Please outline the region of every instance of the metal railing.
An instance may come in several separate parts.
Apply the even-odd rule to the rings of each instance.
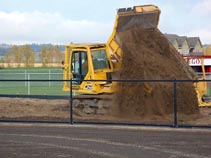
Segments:
[[[161,83],[166,83],[171,84],[172,88],[172,104],[173,113],[171,114],[172,118],[172,120],[167,123],[162,123],[162,120],[160,123],[156,122],[143,122],[142,120],[136,121],[115,121],[109,120],[111,121],[106,121],[98,120],[94,121],[91,119],[86,120],[82,119],[75,118],[73,107],[73,91],[72,87],[73,83],[77,80],[72,80],[50,79],[52,80],[46,79],[32,79],[29,78],[25,79],[0,79],[0,83],[10,83],[14,82],[21,83],[32,83],[37,82],[41,83],[46,82],[47,84],[50,80],[51,83],[55,82],[59,82],[61,86],[64,81],[69,82],[70,88],[70,92],[65,94],[65,98],[62,94],[61,97],[68,99],[69,112],[69,118],[64,121],[47,120],[31,119],[21,119],[1,118],[0,121],[3,122],[46,122],[50,123],[55,122],[59,123],[82,124],[105,124],[118,125],[122,125],[151,126],[172,127],[176,128],[189,127],[210,128],[211,128],[211,124],[210,122],[203,124],[182,123],[179,121],[178,114],[178,90],[177,88],[178,84],[184,83],[203,82],[211,82],[211,80],[205,80],[207,81],[201,80],[111,80],[108,82],[129,83],[148,83],[152,84]],[[8,95],[10,94],[4,95],[0,90],[0,97],[26,97],[26,96],[18,94]],[[53,96],[51,95],[44,95],[43,99],[44,98],[48,99],[51,98],[56,98],[56,92]],[[35,98],[38,96],[36,95],[28,95],[27,98]],[[91,82],[104,81],[106,80],[85,80]],[[62,85],[61,87],[60,92],[62,89]]]

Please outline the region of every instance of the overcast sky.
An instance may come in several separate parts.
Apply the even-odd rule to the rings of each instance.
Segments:
[[[203,44],[211,44],[211,0],[0,0],[0,43],[24,44],[25,43],[48,43],[65,44],[71,42],[106,42],[112,31],[117,8],[126,7],[131,7],[135,5],[156,4],[161,10],[161,14],[159,24],[159,29],[164,33],[172,33],[180,35],[193,36],[199,36]]]

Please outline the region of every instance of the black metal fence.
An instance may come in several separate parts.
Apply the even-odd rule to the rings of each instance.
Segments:
[[[143,80],[111,80],[110,82],[139,84],[148,83],[153,87],[158,83],[162,84],[166,87],[172,87],[168,89],[169,93],[166,97],[170,97],[170,102],[166,103],[161,93],[165,93],[166,89],[164,88],[161,90],[159,86],[158,89],[162,91],[153,95],[158,94],[157,98],[164,101],[161,101],[168,106],[156,105],[152,106],[160,106],[161,111],[168,111],[167,115],[163,116],[162,114],[154,112],[155,114],[152,113],[153,117],[148,118],[144,114],[140,117],[134,117],[132,120],[130,116],[121,118],[121,116],[115,117],[111,115],[105,116],[101,115],[93,117],[92,115],[78,116],[74,113],[73,100],[74,95],[72,87],[74,80],[50,80],[52,82],[62,83],[66,81],[70,84],[70,92],[65,93],[61,93],[63,87],[60,87],[60,91],[54,93],[38,95],[30,95],[18,93],[15,94],[4,93],[5,89],[0,88],[0,122],[22,122],[47,123],[59,123],[80,124],[91,124],[124,125],[149,126],[156,126],[180,128],[185,127],[190,127],[211,128],[211,108],[199,108],[198,114],[191,114],[190,112],[186,112],[184,106],[178,113],[178,107],[182,104],[188,105],[188,102],[185,101],[188,100],[188,96],[194,94],[188,94],[181,89],[179,88],[186,84],[192,84],[195,82],[211,82],[211,80]],[[5,79],[0,81],[0,85],[5,83],[9,84],[10,83],[19,82],[23,83],[28,82],[34,83],[32,82],[40,83],[45,82],[49,83],[49,80],[10,80]],[[105,80],[85,80],[91,82],[96,82],[103,81]],[[166,106],[167,107],[172,110],[165,110]],[[34,113],[31,114],[29,113],[34,110]],[[184,110],[182,115],[179,113]],[[27,99],[25,103],[23,98]],[[132,104],[130,108],[134,108]],[[184,93],[187,94],[183,97]],[[159,98],[159,93],[161,97]],[[33,105],[36,107],[31,107]],[[29,109],[26,108],[33,108]]]

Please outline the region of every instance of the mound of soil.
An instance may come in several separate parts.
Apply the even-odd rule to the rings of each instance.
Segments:
[[[123,52],[122,69],[118,73],[119,79],[156,80],[166,80],[193,79],[196,77],[194,72],[182,58],[161,32],[157,29],[150,29],[135,28],[124,31],[117,32],[117,36],[120,42],[120,45]],[[116,106],[114,111],[118,111],[117,114],[125,117],[158,115],[162,116],[168,114],[173,113],[173,97],[174,93],[173,88],[173,83],[168,82],[132,83],[133,82],[127,83],[118,83],[118,92],[114,94],[114,105]],[[197,98],[193,83],[177,83],[177,108],[179,113],[190,114],[194,114],[198,113],[198,107]]]

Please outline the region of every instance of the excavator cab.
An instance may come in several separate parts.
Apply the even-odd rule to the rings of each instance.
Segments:
[[[111,88],[109,82],[101,81],[97,81],[98,80],[105,80],[109,79],[110,72],[112,67],[110,61],[109,56],[104,44],[85,44],[87,45],[79,44],[69,44],[71,45],[66,45],[65,60],[64,71],[64,79],[67,80],[72,79],[73,87],[73,91],[81,92],[82,93],[97,94],[111,91]],[[66,80],[63,87],[64,92],[65,91],[69,91],[70,89],[69,84]],[[89,80],[97,80],[95,82]]]

